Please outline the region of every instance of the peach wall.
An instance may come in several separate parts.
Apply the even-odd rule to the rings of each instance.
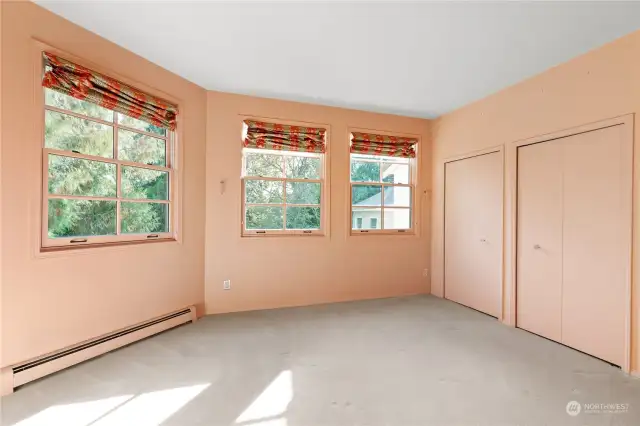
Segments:
[[[430,157],[430,144],[428,136],[428,121],[403,117],[221,93],[208,92],[206,197],[207,203],[205,258],[205,298],[207,314],[251,310],[423,293],[429,293],[429,283],[422,270],[429,267],[430,231],[429,227]],[[329,235],[324,237],[241,237],[241,145],[242,115],[328,125],[329,129],[330,225]],[[419,216],[420,227],[418,235],[364,236],[349,236],[349,127],[421,135],[418,199],[416,212]],[[222,284],[226,278],[232,281],[232,289],[224,292]],[[225,181],[223,193],[220,181]]]
[[[586,54],[491,96],[446,115],[435,121],[432,126],[433,158],[433,204],[432,275],[431,288],[434,295],[443,296],[443,216],[443,183],[442,162],[447,158],[470,153],[500,145],[508,145],[515,141],[574,127],[589,123],[640,111],[640,32],[636,32],[603,47]],[[640,370],[640,352],[637,347],[640,336],[640,317],[637,313],[640,306],[640,293],[636,290],[633,297],[632,370]],[[506,279],[513,274],[512,250],[513,224],[508,214],[505,218],[505,259],[504,270]],[[640,135],[640,123],[635,116],[635,183],[634,218],[638,213],[638,203],[640,199],[638,158]],[[638,226],[634,226],[634,270],[638,271],[640,264],[640,237]],[[509,301],[505,299],[505,322],[512,324]],[[637,290],[638,273],[633,273],[634,286]],[[507,197],[504,201],[508,204],[514,202]]]
[[[0,369],[3,364],[3,335],[2,331],[4,323],[2,317],[2,291],[2,234],[2,182],[0,181]],[[1,102],[2,94],[2,56],[1,52],[2,42],[2,16],[3,7],[0,2],[0,168],[2,163],[2,100]],[[0,394],[5,387],[2,382],[2,373],[0,373]],[[0,178],[1,180],[1,168],[0,170]]]
[[[1,78],[12,83],[2,86],[2,160],[0,164],[2,197],[2,319],[2,367],[193,304],[203,305],[205,130],[206,94],[205,90],[29,2],[1,2],[2,12]],[[182,179],[182,229],[180,242],[162,243],[94,249],[41,255],[36,242],[39,230],[41,142],[35,123],[41,107],[34,102],[34,40],[38,40],[76,56],[144,89],[177,100],[181,109]]]

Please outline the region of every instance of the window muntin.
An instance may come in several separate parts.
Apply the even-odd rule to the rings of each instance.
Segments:
[[[173,238],[171,195],[173,172],[171,165],[173,153],[173,132],[125,115],[44,87],[44,92],[43,211],[42,247],[73,246],[97,243]]]
[[[243,218],[242,222],[243,236],[288,234],[317,235],[323,233],[323,216],[322,208],[324,185],[324,154],[316,153],[243,148]]]
[[[403,233],[413,230],[412,213],[414,191],[413,178],[414,159],[408,158],[358,154],[352,153],[350,162],[351,190],[351,221],[352,233]]]

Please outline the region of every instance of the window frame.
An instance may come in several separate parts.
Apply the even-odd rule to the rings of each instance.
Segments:
[[[256,148],[242,148],[241,188],[241,237],[304,236],[325,236],[326,228],[326,210],[328,206],[326,192],[326,153],[312,153],[301,151],[271,150]],[[283,229],[245,229],[247,207],[255,206],[266,207],[283,207]],[[246,203],[246,182],[251,180],[264,181],[277,181],[283,183],[283,203]],[[246,171],[246,163],[247,155],[253,153],[283,156],[283,177],[247,176]],[[320,207],[320,229],[286,229],[286,207]],[[288,182],[320,183],[320,204],[286,204],[286,187]],[[297,178],[286,178],[286,156],[293,157],[311,157],[320,159],[319,179]]]
[[[348,222],[351,236],[370,235],[417,235],[417,215],[416,211],[418,155],[418,142],[415,147],[416,152],[416,156],[403,163],[408,165],[409,183],[405,184],[389,183],[383,182],[383,164],[393,164],[393,161],[384,161],[385,158],[392,159],[396,157],[361,154],[349,152],[349,209]],[[353,199],[353,186],[381,186],[382,190],[381,197],[381,202],[379,206],[361,206],[365,208],[376,209],[380,210],[380,219],[377,221],[380,225],[380,229],[364,229],[354,228],[353,223],[353,212],[358,210],[357,206],[354,210]],[[380,180],[375,182],[355,182],[351,180],[352,163],[355,156],[364,158],[356,158],[355,161],[360,162],[368,162],[380,164]],[[384,212],[385,208],[394,209],[402,209],[410,211],[410,227],[402,229],[384,229]],[[409,187],[411,192],[409,206],[393,206],[385,207],[384,202],[384,192],[386,187]]]
[[[76,248],[85,248],[107,244],[152,242],[159,241],[177,241],[176,198],[177,189],[176,156],[176,137],[177,131],[166,130],[165,135],[143,131],[118,123],[118,112],[112,110],[112,121],[105,120],[67,110],[46,104],[45,89],[38,80],[38,85],[40,89],[42,130],[40,143],[41,149],[42,172],[41,183],[41,209],[42,213],[41,226],[41,250]],[[72,199],[106,201],[116,201],[116,235],[81,236],[50,238],[48,234],[48,221],[49,207],[47,202],[51,199]],[[66,157],[106,163],[116,165],[116,197],[111,197],[49,194],[48,188],[49,178],[49,158],[51,154]],[[81,119],[90,121],[111,127],[113,132],[113,158],[102,157],[46,147],[45,135],[46,123],[46,111],[50,111]],[[137,202],[159,204],[167,204],[167,209],[169,232],[130,234],[121,234],[121,208],[123,202]],[[155,170],[168,173],[168,191],[167,200],[135,199],[122,197],[122,166]],[[151,165],[118,159],[118,134],[120,129],[164,140],[166,165],[162,166]]]

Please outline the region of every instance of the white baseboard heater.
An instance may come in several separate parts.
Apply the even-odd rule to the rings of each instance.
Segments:
[[[185,323],[197,321],[195,307],[191,306],[187,308],[167,314],[139,324],[107,334],[55,352],[9,367],[2,369],[0,384],[2,388],[0,394],[12,393],[13,389],[24,384],[113,350]]]

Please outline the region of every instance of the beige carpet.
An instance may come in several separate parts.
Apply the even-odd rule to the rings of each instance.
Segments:
[[[288,309],[212,316],[145,340],[23,387],[2,401],[2,426],[142,426],[149,425],[182,426],[201,425],[284,426],[365,425],[377,426],[432,425],[537,425],[640,425],[640,381],[601,361],[526,332],[499,324],[495,319],[431,295]],[[566,408],[570,401],[578,401],[582,412],[570,417]]]

